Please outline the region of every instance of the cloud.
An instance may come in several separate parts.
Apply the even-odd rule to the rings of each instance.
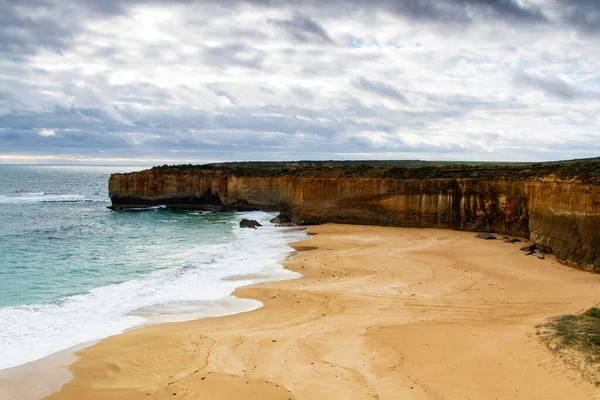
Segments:
[[[222,46],[209,46],[204,48],[203,53],[203,57],[206,63],[223,67],[231,65],[254,69],[262,69],[263,59],[262,55],[252,48],[243,44],[230,44]]]
[[[40,48],[45,48],[58,52],[69,46],[71,39],[78,31],[77,27],[69,27],[54,19],[52,14],[43,12],[33,16],[29,15],[26,8],[19,7],[18,3],[7,0],[0,0],[0,40],[0,53],[5,58],[9,59],[20,60],[29,54],[35,53]],[[44,7],[42,2],[37,3],[33,2],[28,4],[40,7]]]
[[[595,0],[558,0],[557,3],[561,17],[567,23],[574,27],[586,32],[597,34],[600,33],[600,3]]]
[[[540,90],[552,96],[566,100],[583,99],[593,96],[595,95],[591,92],[583,90],[569,83],[558,77],[548,78],[549,77],[531,75],[523,71],[519,71],[514,74],[514,81],[516,85]]]
[[[376,81],[368,80],[362,77],[355,81],[355,86],[363,91],[370,92],[383,97],[386,97],[401,103],[406,103],[408,102],[404,95],[392,86],[388,84],[381,82]]]
[[[38,135],[42,136],[43,137],[55,136],[56,134],[54,130],[48,129],[42,129],[38,131]]]
[[[317,40],[334,44],[334,42],[320,24],[314,20],[304,15],[296,13],[291,20],[284,20],[270,19],[269,22],[280,27],[289,33],[292,37],[301,42],[309,42]]]
[[[24,157],[59,157],[160,159],[184,162],[236,159],[419,158],[432,159],[537,160],[596,156],[600,150],[600,71],[600,45],[597,34],[598,2],[587,0],[401,0],[346,1],[220,0],[188,1],[130,0],[116,1],[0,0],[0,72],[0,160]]]

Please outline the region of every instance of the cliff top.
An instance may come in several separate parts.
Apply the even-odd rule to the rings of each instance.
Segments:
[[[181,165],[153,167],[150,171],[157,173],[200,173],[204,171],[219,171],[223,173],[232,173],[249,176],[274,177],[293,174],[300,176],[345,177],[374,177],[404,179],[429,179],[470,178],[483,177],[488,178],[539,179],[550,176],[565,180],[577,179],[583,182],[592,183],[600,182],[600,158],[583,159],[538,163],[490,163],[405,160],[365,161],[308,161],[286,162],[230,162],[199,165]]]

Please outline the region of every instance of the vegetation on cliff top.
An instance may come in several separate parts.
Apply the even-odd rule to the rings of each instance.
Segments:
[[[151,171],[161,173],[198,173],[209,170],[251,176],[275,177],[292,174],[302,176],[343,177],[374,177],[402,179],[483,178],[533,179],[554,176],[560,179],[576,179],[586,182],[600,182],[600,158],[574,160],[539,163],[486,163],[406,160],[358,161],[309,161],[287,162],[231,162],[197,165],[182,165],[153,167]]]
[[[575,315],[564,315],[551,318],[548,323],[538,325],[538,333],[544,341],[551,349],[559,354],[567,361],[582,372],[586,378],[591,379],[595,384],[600,384],[600,308],[592,308],[581,314]]]

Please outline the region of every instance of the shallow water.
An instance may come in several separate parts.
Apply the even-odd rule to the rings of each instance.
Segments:
[[[304,233],[296,230],[275,227],[267,222],[273,215],[266,213],[202,213],[155,208],[145,211],[114,212],[108,209],[107,183],[110,173],[132,170],[126,167],[0,166],[0,310],[0,369],[22,364],[75,345],[115,334],[132,327],[172,313],[178,319],[187,314],[194,316],[227,313],[233,310],[222,301],[237,287],[256,282],[251,276],[279,264],[292,250],[286,243],[304,238]],[[238,220],[246,217],[258,220],[266,226],[257,230],[239,229]],[[241,274],[248,279],[227,279]]]

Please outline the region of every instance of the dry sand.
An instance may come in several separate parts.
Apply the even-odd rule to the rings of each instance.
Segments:
[[[584,310],[600,301],[600,276],[566,267],[551,259],[542,260],[520,253],[518,244],[477,240],[473,233],[431,229],[407,229],[364,226],[324,225],[310,228],[314,238],[294,245],[299,252],[285,267],[303,274],[303,278],[237,289],[236,295],[261,300],[265,306],[255,311],[224,317],[150,326],[112,337],[77,353],[82,358],[70,366],[75,378],[49,399],[214,399],[311,399],[600,399],[600,391],[549,351],[535,336],[535,326],[550,316]]]

